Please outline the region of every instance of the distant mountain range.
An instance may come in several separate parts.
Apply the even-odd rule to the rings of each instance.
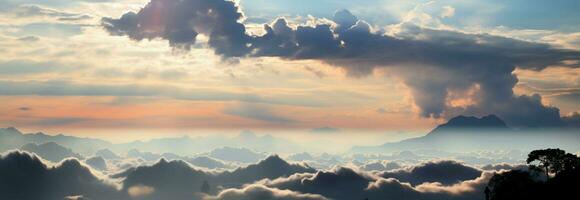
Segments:
[[[438,126],[424,136],[404,140],[397,142],[391,142],[378,146],[356,146],[351,149],[351,153],[376,153],[393,152],[407,150],[440,150],[453,152],[477,150],[506,150],[517,149],[524,150],[545,147],[558,147],[575,151],[580,150],[580,134],[577,129],[535,129],[519,130],[508,127],[504,121],[495,115],[490,115],[479,118],[471,116],[458,116],[451,119],[447,122]]]
[[[58,144],[72,149],[76,152],[86,155],[90,155],[100,149],[110,147],[114,144],[107,141],[98,139],[84,138],[72,136],[66,136],[61,134],[52,136],[53,135],[48,135],[41,132],[36,133],[24,134],[17,129],[13,127],[7,128],[0,128],[0,152],[12,149],[16,149],[30,143],[41,144],[46,143],[53,142]]]
[[[225,147],[232,147],[245,148],[262,152],[271,152],[286,153],[304,148],[300,145],[287,140],[268,135],[259,136],[249,131],[245,131],[234,137],[228,137],[220,135],[203,137],[191,137],[185,136],[181,137],[154,139],[146,141],[138,141],[126,143],[116,144],[104,140],[61,135],[48,135],[41,132],[35,133],[24,133],[13,127],[8,128],[0,128],[0,153],[12,149],[17,149],[29,143],[36,144],[42,144],[52,142],[70,149],[85,156],[89,156],[95,154],[110,154],[108,156],[115,156],[114,154],[124,155],[134,149],[143,152],[150,152],[159,154],[166,153],[172,153],[182,155],[192,155],[205,153],[218,148]]]

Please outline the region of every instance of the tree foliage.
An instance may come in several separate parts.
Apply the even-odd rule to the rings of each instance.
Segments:
[[[577,188],[580,183],[580,158],[573,154],[571,154],[559,149],[544,149],[542,150],[533,150],[528,156],[527,162],[530,170],[514,170],[494,175],[490,180],[487,187],[490,189],[489,200],[505,200],[524,199],[528,200],[545,199],[578,199]],[[547,175],[553,174],[553,178],[542,180],[535,171],[539,171],[543,172]]]

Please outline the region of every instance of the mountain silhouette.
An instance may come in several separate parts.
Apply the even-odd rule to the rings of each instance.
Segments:
[[[507,126],[505,122],[495,115],[490,115],[479,118],[472,116],[465,116],[461,115],[451,119],[446,123],[439,125],[425,136],[432,137],[437,136],[443,134],[455,133],[476,132],[483,129],[490,130],[497,130],[498,132],[505,131],[509,131],[509,127]]]
[[[54,162],[59,162],[66,158],[72,157],[80,159],[84,157],[74,152],[70,149],[60,145],[54,142],[47,142],[49,143],[37,144],[31,143],[27,144],[20,148],[22,150],[34,153],[47,160]]]
[[[505,142],[499,143],[493,141],[505,136],[509,137],[517,135],[504,121],[495,115],[490,115],[482,117],[466,116],[460,115],[449,120],[445,123],[438,126],[424,136],[404,140],[397,142],[386,143],[380,146],[364,147],[355,147],[350,151],[357,152],[377,152],[409,150],[431,149],[434,150],[447,150],[452,151],[470,149],[482,149],[496,147],[490,144],[509,144]]]
[[[50,142],[54,142],[60,145],[62,145],[70,148],[81,154],[88,155],[92,154],[99,149],[104,147],[108,147],[112,145],[111,143],[103,140],[70,136],[66,136],[61,134],[57,135],[48,135],[41,132],[33,133],[27,133],[25,134],[13,127],[9,127],[7,128],[0,128],[0,152],[12,149],[20,148],[20,147],[29,143],[34,143],[41,144]]]

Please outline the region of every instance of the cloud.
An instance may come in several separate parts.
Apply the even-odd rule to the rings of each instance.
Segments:
[[[573,50],[559,49],[546,44],[530,42],[486,34],[476,34],[450,30],[431,29],[403,23],[391,27],[387,30],[373,30],[371,25],[358,19],[347,10],[338,11],[332,20],[319,20],[315,23],[293,27],[283,18],[276,19],[273,23],[264,25],[265,35],[249,35],[245,30],[245,25],[239,22],[243,16],[238,6],[228,1],[191,0],[179,1],[175,0],[165,1],[154,0],[137,13],[130,12],[117,19],[111,18],[103,18],[103,27],[113,35],[125,35],[136,40],[160,38],[167,39],[172,47],[187,49],[191,48],[199,34],[208,36],[208,45],[214,49],[216,54],[226,57],[278,57],[291,60],[319,60],[325,63],[345,69],[349,75],[357,77],[368,75],[376,69],[385,69],[396,75],[409,87],[414,102],[420,110],[420,114],[425,117],[452,117],[460,113],[475,115],[497,114],[513,126],[561,126],[561,121],[558,109],[541,103],[540,97],[514,95],[513,88],[518,80],[513,73],[516,68],[524,69],[541,70],[551,66],[578,67],[578,64],[564,64],[565,60],[580,60],[580,52]],[[471,105],[455,105],[451,104],[456,96],[470,98]],[[155,20],[151,20],[151,16],[156,16]],[[519,106],[517,110],[511,106]]]
[[[33,5],[21,5],[14,9],[13,14],[20,18],[25,17],[34,17],[38,16],[43,17],[52,17],[62,21],[74,21],[87,19],[91,19],[92,17],[88,15],[73,13],[66,12],[44,7],[37,5],[31,4]]]
[[[246,30],[244,25],[238,22],[243,16],[238,10],[237,6],[233,1],[193,0],[182,1],[174,0],[153,0],[138,12],[128,12],[118,19],[108,18],[103,18],[102,22],[106,30],[115,35],[127,35],[131,38],[137,40],[161,38],[168,40],[172,47],[188,49],[194,44],[199,33],[203,34],[208,36],[208,44],[215,49],[216,53],[226,56],[242,56],[248,53],[250,49],[248,46],[251,38],[245,33]]]
[[[451,6],[445,6],[444,5],[443,10],[440,15],[442,19],[443,18],[449,18],[454,16],[455,14],[455,8]]]
[[[447,160],[443,160],[441,161],[435,161],[423,163],[422,164],[405,169],[394,171],[384,172],[380,175],[385,178],[395,178],[402,182],[407,182],[413,185],[418,185],[427,182],[437,182],[443,185],[450,185],[462,182],[463,181],[475,179],[480,176],[482,172],[478,169],[464,165],[455,161]]]
[[[28,107],[19,107],[18,110],[23,111],[29,111],[33,109],[29,107]]]
[[[142,165],[113,176],[122,182],[122,188],[118,189],[92,174],[90,168],[83,166],[77,159],[68,159],[54,166],[48,166],[35,156],[24,152],[15,151],[0,156],[0,192],[0,199],[46,199],[50,200],[67,198],[98,199],[204,199],[275,199],[299,199],[312,200],[334,199],[338,200],[357,199],[409,199],[413,200],[428,199],[482,199],[482,190],[495,172],[486,171],[473,178],[446,184],[436,180],[415,185],[393,178],[382,178],[379,173],[366,173],[343,167],[327,171],[317,171],[304,165],[287,163],[277,156],[271,156],[257,163],[231,171],[205,171],[195,168],[183,161],[178,160],[168,161],[162,159],[151,165]],[[439,164],[441,169],[424,171],[430,173],[440,173],[444,175],[464,171],[455,167],[443,167],[447,161],[432,163]],[[202,189],[205,181],[209,186],[209,191]],[[425,168],[426,164],[415,166]],[[418,169],[412,173],[420,174]],[[37,192],[31,193],[30,189]]]
[[[249,149],[245,148],[222,147],[222,148],[213,149],[213,150],[209,152],[209,156],[222,160],[229,161],[247,163],[251,163],[256,162],[266,157],[266,155],[261,153],[255,152]]]
[[[317,127],[319,128],[314,128],[310,130],[310,132],[317,133],[336,133],[341,131],[340,129],[332,127]]]
[[[270,180],[264,180],[260,182],[268,187],[291,190],[303,193],[314,194],[319,194],[327,198],[340,200],[353,199],[411,199],[415,200],[424,199],[475,199],[482,198],[482,189],[493,174],[491,173],[486,173],[471,180],[461,182],[448,186],[441,185],[440,183],[426,183],[414,187],[410,184],[391,178],[386,179],[362,172],[358,172],[348,168],[338,168],[331,171],[320,171],[315,174],[295,174],[289,177]]]
[[[36,36],[26,36],[18,38],[19,41],[28,42],[36,42],[40,40],[40,38]]]
[[[483,170],[493,171],[510,170],[527,170],[528,168],[528,166],[523,164],[515,164],[503,163],[499,163],[497,164],[489,164],[482,167],[480,168]]]
[[[215,197],[207,197],[203,199],[208,200],[236,200],[240,199],[249,200],[326,200],[328,199],[320,195],[308,194],[303,194],[296,192],[288,190],[281,190],[273,188],[268,188],[264,186],[260,185],[251,185],[245,187],[242,189],[228,189],[221,192]]]
[[[136,198],[144,197],[154,193],[155,189],[152,187],[142,185],[138,185],[136,186],[132,186],[129,188],[128,189],[128,193],[131,197]]]
[[[568,126],[573,127],[580,127],[580,112],[574,112],[571,114],[563,117],[563,120]]]
[[[294,123],[295,121],[291,119],[281,116],[273,112],[269,106],[265,105],[258,104],[252,103],[240,103],[236,105],[228,107],[223,110],[224,113],[230,115],[246,118],[262,121],[273,123]]]
[[[250,93],[206,89],[186,88],[164,85],[130,84],[105,84],[83,83],[59,80],[39,81],[12,81],[4,80],[0,82],[0,95],[29,95],[52,96],[107,96],[130,97],[169,97],[177,99],[194,101],[198,100],[209,101],[238,101],[252,103],[263,103],[287,105],[308,106],[325,106],[322,102],[304,101],[304,96],[300,95],[296,96],[292,95],[286,95],[266,96]],[[266,119],[269,113],[266,111],[260,115],[253,116]],[[240,108],[234,111],[240,112],[244,110]],[[21,73],[22,69],[15,69],[17,71]],[[284,121],[281,117],[277,119]]]
[[[55,62],[38,62],[30,60],[10,60],[8,61],[0,61],[0,75],[7,75],[11,76],[18,75],[40,74],[53,73],[58,73],[69,72],[75,69],[81,68],[83,67],[68,66]],[[36,40],[32,35],[28,37],[22,39],[27,41],[31,41]]]
[[[206,156],[199,156],[189,159],[185,160],[189,163],[195,166],[202,167],[210,169],[227,169],[232,168],[232,166],[220,160],[218,160],[214,158]]]

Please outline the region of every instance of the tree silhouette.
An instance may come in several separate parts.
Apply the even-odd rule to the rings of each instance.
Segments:
[[[545,172],[546,176],[553,174],[553,177],[544,181],[540,181],[538,174],[531,171],[523,170],[513,170],[506,172],[501,172],[493,176],[488,183],[489,192],[487,189],[483,193],[491,200],[512,200],[516,199],[537,200],[553,199],[566,200],[574,200],[578,198],[578,185],[580,185],[580,158],[573,154],[571,154],[559,149],[544,149],[530,152],[527,161],[530,169],[536,169],[541,172]]]
[[[535,150],[529,153],[528,157],[526,161],[530,165],[531,169],[542,170],[545,172],[547,179],[549,179],[549,174],[552,173],[556,175],[565,169],[565,165],[567,165],[569,161],[565,161],[567,156],[565,151],[558,149],[544,149],[540,150]],[[535,165],[530,163],[536,162],[537,160],[539,164]]]
[[[517,170],[513,170],[500,174],[494,175],[490,180],[487,187],[490,191],[487,192],[486,197],[489,200],[509,200],[524,199],[528,200],[535,199],[540,199],[538,195],[539,190],[537,189],[539,185],[528,172]]]

